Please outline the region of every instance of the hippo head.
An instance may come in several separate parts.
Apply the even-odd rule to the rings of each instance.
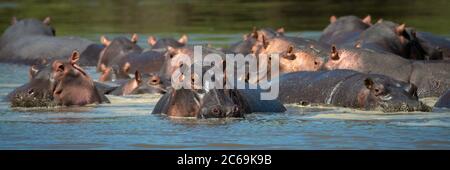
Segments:
[[[51,89],[53,86],[53,82],[51,79],[51,67],[49,67],[47,63],[42,65],[34,65],[30,67],[29,72],[29,78],[30,78],[29,82],[19,87],[9,94],[8,94],[7,98],[11,103],[11,107],[49,107],[57,105],[53,101],[53,97]]]
[[[54,100],[57,104],[69,106],[70,105],[84,105],[94,103],[101,103],[102,101],[101,97],[98,92],[95,86],[93,81],[90,77],[77,63],[79,59],[80,55],[78,51],[74,51],[70,57],[68,61],[57,60],[52,63],[51,80],[53,82],[52,93]]]
[[[358,99],[359,105],[368,108],[374,108],[379,107],[381,108],[376,110],[381,110],[384,112],[396,112],[425,111],[429,111],[432,109],[418,100],[417,93],[417,88],[415,85],[394,80],[386,76],[378,75],[373,75],[364,79],[364,88],[358,94]]]
[[[255,49],[259,49],[257,53],[259,52],[258,57],[261,60],[271,60],[271,54],[279,53],[280,71],[282,73],[301,71],[315,71],[319,70],[322,66],[324,62],[322,56],[327,54],[315,50],[314,46],[301,46],[294,43],[290,42],[283,38],[274,38],[270,41],[266,41],[264,37],[262,43],[255,45]],[[269,59],[263,59],[268,58]]]
[[[161,81],[159,76],[155,74],[146,74],[142,75],[137,70],[135,73],[135,77],[124,84],[120,89],[121,93],[120,95],[141,94],[165,93],[166,91]]]
[[[215,88],[212,82],[206,81],[198,81],[202,82],[201,86],[196,86],[196,81],[200,80],[198,74],[192,73],[190,77],[182,75],[182,79],[188,79],[183,83],[189,83],[189,88],[181,88],[177,89],[173,88],[169,88],[168,92],[161,98],[154,110],[153,113],[164,113],[170,116],[188,117],[207,118],[218,118],[241,117],[248,111],[245,101],[238,90],[230,89],[221,89]],[[207,72],[202,68],[203,74]],[[211,80],[215,79],[213,75]],[[190,67],[182,67],[186,69]]]
[[[22,36],[33,35],[55,36],[55,29],[50,25],[51,19],[50,17],[47,17],[43,20],[31,19],[27,19],[17,20],[16,17],[13,17],[11,22],[11,26],[6,29],[3,35],[5,39],[15,39]]]
[[[255,27],[253,27],[253,29],[252,33],[248,34],[250,36],[254,38],[259,41],[261,41],[263,37],[267,39],[270,39],[275,37],[282,36],[284,35],[285,29],[282,27],[275,30],[271,28],[264,28],[258,29]]]
[[[178,47],[176,48],[182,47],[186,45],[188,41],[188,37],[187,35],[183,35],[177,40],[176,40],[172,38],[162,38],[158,40],[153,36],[150,36],[147,41],[148,43],[152,48],[153,49],[162,49],[166,48],[170,46],[173,47]]]
[[[424,59],[424,54],[421,50],[416,48],[420,48],[418,45],[417,38],[413,37],[411,33],[409,33],[407,28],[405,24],[397,24],[393,22],[387,21],[380,21],[369,28],[361,34],[362,38],[355,43],[355,46],[361,48],[373,48],[373,45],[375,45],[375,49],[383,50],[383,51],[387,50],[392,53],[408,58],[414,57],[414,59]]]
[[[123,58],[124,58],[133,53],[140,53],[143,51],[142,48],[137,45],[138,38],[137,34],[133,34],[131,39],[130,39],[123,37],[119,37],[115,38],[111,41],[107,38],[104,36],[101,37],[101,42],[105,47],[100,54],[97,66],[97,71],[101,71],[101,65],[103,64],[107,67],[108,67],[112,66],[115,62],[119,61]]]

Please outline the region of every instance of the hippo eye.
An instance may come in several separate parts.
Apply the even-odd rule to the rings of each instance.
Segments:
[[[28,92],[29,96],[30,95],[34,94],[34,90],[33,89],[29,89]]]
[[[218,108],[214,108],[212,111],[213,113],[218,114],[220,112]]]
[[[318,65],[319,63],[316,61],[314,61],[314,65]]]

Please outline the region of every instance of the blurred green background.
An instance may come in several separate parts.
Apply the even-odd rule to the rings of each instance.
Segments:
[[[397,0],[393,1],[381,0],[364,1],[358,0],[349,0],[343,1],[339,0],[291,1],[271,0],[267,1],[259,0],[247,1],[235,0],[219,1],[197,0],[160,0],[154,1],[134,0],[45,0],[41,1],[29,0],[14,1],[2,0],[0,4],[0,29],[4,30],[10,23],[11,17],[26,18],[32,17],[42,19],[49,15],[53,18],[52,23],[57,31],[57,35],[73,35],[125,33],[238,33],[250,31],[253,26],[263,27],[285,27],[287,32],[320,31],[329,23],[329,16],[333,14],[339,16],[352,14],[362,17],[371,14],[374,22],[380,18],[406,24],[421,30],[447,35],[450,30],[450,0]]]

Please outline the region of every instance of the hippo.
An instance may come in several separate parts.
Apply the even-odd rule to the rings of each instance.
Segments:
[[[333,71],[299,72],[295,72],[282,75],[279,80],[280,86],[280,91],[278,99],[282,102],[286,104],[290,103],[295,104],[321,104],[344,107],[354,108],[364,110],[371,110],[387,112],[426,111],[431,111],[431,108],[418,100],[417,93],[417,88],[412,84],[396,80],[387,76],[375,74],[366,74],[351,70],[331,70]]]
[[[177,40],[176,40],[172,38],[162,38],[158,40],[158,39],[153,36],[149,36],[147,41],[148,43],[151,47],[151,49],[165,49],[169,46],[179,48],[185,46],[188,42],[188,37],[187,35],[183,35]]]
[[[80,54],[80,62],[79,60],[80,66],[96,66],[98,62],[100,54],[105,47],[103,44],[97,44],[93,43],[93,44],[88,45],[84,51]]]
[[[102,82],[107,81],[111,81],[115,75],[115,79],[128,79],[130,78],[129,74],[138,71],[144,74],[156,74],[160,71],[165,59],[165,50],[150,50],[140,53],[132,53],[116,61],[113,65],[108,67],[103,64],[100,65],[100,69],[102,74],[98,80]]]
[[[7,96],[7,100],[11,102],[11,107],[48,107],[61,105],[64,106],[74,106],[72,105],[80,106],[97,103],[109,103],[108,99],[98,91],[94,82],[86,72],[77,64],[80,58],[80,53],[77,51],[73,51],[68,61],[60,60],[55,60],[50,64],[38,66],[31,66],[30,71],[30,81],[22,86],[17,88]]]
[[[100,54],[99,59],[97,65],[97,71],[101,71],[102,65],[106,66],[107,67],[111,67],[117,63],[117,62],[131,54],[138,54],[142,53],[143,49],[136,44],[138,40],[138,38],[137,34],[133,34],[131,38],[132,39],[129,39],[125,37],[117,37],[112,40],[110,40],[106,37],[101,35],[100,40],[101,42],[105,47]]]
[[[371,16],[369,15],[362,19],[352,15],[348,16],[344,16],[337,18],[334,15],[330,17],[330,23],[323,31],[318,41],[324,43],[331,45],[335,44],[338,45],[347,43],[352,42],[359,37],[360,34],[372,25],[371,20]]]
[[[158,74],[166,87],[170,85],[171,77],[175,70],[179,69],[184,64],[179,61],[180,58],[185,57],[189,57],[193,62],[194,60],[194,48],[196,47],[189,45],[186,46],[177,48],[169,46],[167,50],[164,55],[164,61]],[[204,57],[209,54],[213,53],[218,55],[223,59],[225,58],[225,54],[222,52],[218,50],[211,48],[206,47],[202,47],[202,57]],[[178,62],[176,63],[173,62]]]
[[[262,36],[266,39],[270,39],[276,37],[284,36],[284,28],[280,28],[276,30],[274,30],[271,28],[266,28],[258,29],[254,27],[252,32],[244,35],[243,36],[242,40],[232,44],[229,48],[225,49],[224,53],[231,53],[247,55],[251,53],[252,53],[252,49],[256,42],[258,41],[262,41]]]
[[[135,71],[135,75],[134,78],[128,80],[128,81],[121,83],[121,85],[111,90],[106,92],[105,94],[120,96],[130,95],[135,94],[162,94],[166,93],[166,89],[163,85],[158,75],[156,74],[142,74],[138,71]]]
[[[447,90],[444,95],[441,96],[438,100],[434,106],[434,107],[445,108],[450,108],[450,90]]]
[[[325,50],[326,47],[322,46],[316,41],[302,38],[294,37],[276,37],[266,41],[263,35],[263,40],[261,44],[256,44],[253,49],[254,54],[258,57],[259,60],[265,61],[270,59],[266,59],[263,57],[270,57],[270,54],[279,54],[280,68],[280,73],[285,73],[299,71],[314,71],[319,70],[324,62],[322,58],[326,58],[329,50]]]
[[[389,21],[383,21],[375,24],[370,27],[361,33],[359,37],[354,41],[343,45],[340,47],[346,47],[348,48],[353,47],[369,49],[379,52],[384,53],[390,53],[395,54],[401,56],[405,58],[412,59],[424,60],[425,58],[422,48],[415,38],[416,37],[410,37],[411,33],[409,33],[405,24],[397,24],[393,22]]]
[[[246,114],[258,112],[260,113],[265,112],[283,112],[287,109],[277,100],[261,100],[258,98],[261,91],[260,89],[221,89],[213,87],[209,81],[203,80],[201,83],[201,87],[196,87],[194,82],[189,81],[187,82],[192,84],[191,88],[182,88],[176,89],[172,87],[168,88],[168,92],[161,97],[151,114],[164,114],[173,117],[192,117],[204,119],[209,118],[242,118]],[[206,67],[202,67],[203,75],[207,74]],[[199,77],[192,73],[191,80],[195,82],[194,77]],[[220,79],[217,76],[215,80]]]
[[[450,61],[441,61],[435,60],[429,61],[413,60],[409,60],[393,54],[387,53],[379,53],[368,49],[342,48],[338,49],[334,46],[333,46],[327,62],[323,65],[323,69],[327,70],[344,69],[348,69],[358,71],[364,73],[370,73],[381,74],[389,76],[400,81],[408,82],[414,84],[418,87],[418,97],[440,97],[450,86]]]
[[[54,60],[57,59],[62,59],[71,54],[73,50],[83,51],[90,45],[94,43],[86,39],[70,36],[55,36],[55,29],[50,25],[51,21],[49,16],[42,21],[35,19],[27,19],[17,20],[14,18],[11,25],[6,29],[0,39],[0,62],[8,62],[31,65],[42,59]]]
[[[408,32],[415,33],[415,35],[411,35],[416,37],[420,45],[424,50],[429,60],[435,59],[439,59],[450,60],[450,40],[447,38],[435,35],[431,33],[427,32],[421,32],[419,31],[415,32],[412,30]]]

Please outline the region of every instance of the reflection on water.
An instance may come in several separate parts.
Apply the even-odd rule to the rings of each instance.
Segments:
[[[53,24],[57,29],[57,34],[62,35],[72,34],[83,35],[111,33],[236,33],[250,30],[253,26],[264,27],[285,27],[287,31],[298,31],[321,30],[328,24],[330,15],[334,14],[339,16],[353,14],[362,17],[370,13],[375,21],[380,18],[402,22],[417,27],[418,29],[443,34],[449,34],[450,23],[448,23],[450,2],[445,0],[398,0],[394,1],[386,0],[375,0],[371,1],[349,0],[342,1],[320,0],[311,1],[303,0],[296,0],[280,1],[276,0],[262,1],[250,1],[232,0],[212,2],[208,0],[190,0],[150,1],[138,0],[134,1],[122,0],[111,1],[107,0],[99,0],[95,1],[89,0],[66,1],[46,0],[42,1],[26,0],[21,1],[5,0],[0,3],[0,30],[4,30],[10,22],[11,17],[15,15],[20,18],[28,17],[43,18],[50,15],[53,19]]]
[[[440,109],[430,113],[395,113],[367,112],[344,108],[299,106],[289,105],[287,113],[253,114],[247,115],[245,119],[222,119],[202,120],[170,117],[150,114],[160,95],[143,95],[122,97],[108,96],[112,103],[82,107],[61,107],[49,109],[39,108],[10,108],[8,102],[0,102],[0,149],[450,149],[450,110]],[[177,36],[188,32],[191,44],[211,44],[217,46],[225,46],[240,39],[243,32],[247,32],[254,26],[286,27],[289,35],[317,38],[320,30],[326,26],[330,14],[343,15],[352,13],[361,16],[371,13],[374,18],[381,17],[399,22],[403,21],[424,30],[448,35],[450,13],[447,1],[434,0],[430,1],[332,1],[327,0],[313,1],[270,1],[263,3],[258,1],[242,2],[233,0],[216,3],[201,0],[185,1],[81,1],[37,1],[26,0],[19,2],[0,1],[0,30],[6,29],[11,16],[43,18],[48,15],[52,16],[58,35],[76,34],[97,41],[100,34],[105,34],[111,37],[138,32],[143,37],[150,35],[165,36]],[[28,67],[19,65],[0,64],[0,99],[28,80]],[[94,68],[86,68],[95,80],[99,75]],[[145,37],[141,38],[138,44],[147,48]],[[426,103],[433,104],[437,99],[426,99]]]

